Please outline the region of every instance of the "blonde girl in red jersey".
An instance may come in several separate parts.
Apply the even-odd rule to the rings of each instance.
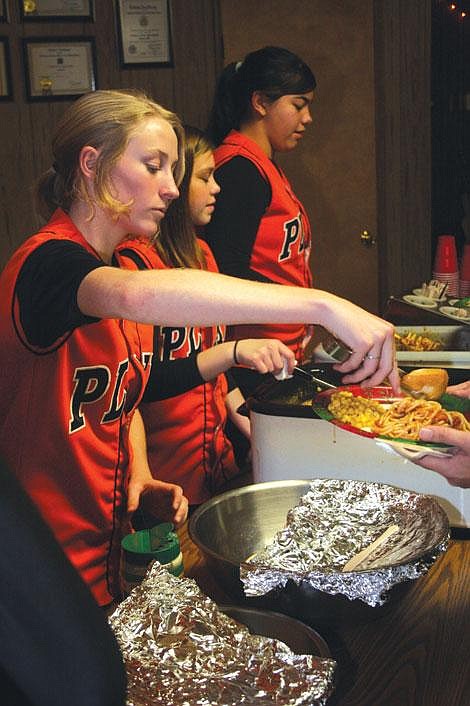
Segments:
[[[117,246],[130,235],[152,238],[178,191],[184,168],[182,127],[177,117],[139,92],[94,91],[77,99],[66,110],[52,136],[52,167],[43,175],[38,188],[41,212],[48,222],[17,249],[0,275],[0,453],[40,510],[61,545],[101,606],[119,597],[119,551],[123,521],[142,501],[171,517],[184,511],[181,488],[164,486],[150,476],[129,474],[129,429],[141,400],[151,401],[156,397],[155,372],[161,366],[153,365],[153,325],[178,327],[260,322],[316,322],[335,332],[355,352],[338,369],[345,374],[344,381],[377,385],[390,373],[397,388],[398,378],[393,352],[393,326],[342,299],[322,291],[249,282],[198,269],[178,268],[140,272],[120,269],[112,259]],[[283,363],[279,349],[269,358],[274,369]]]

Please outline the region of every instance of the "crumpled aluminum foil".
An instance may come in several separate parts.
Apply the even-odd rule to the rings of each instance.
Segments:
[[[193,580],[175,577],[155,561],[142,582],[117,608],[109,619],[124,656],[128,679],[127,706],[235,706],[246,704],[286,706],[323,706],[331,692],[336,663],[332,660],[309,655],[295,655],[283,642],[249,634],[248,629],[222,613],[214,602],[203,594]]]
[[[273,589],[284,587],[289,579],[298,584],[306,582],[311,588],[331,594],[342,594],[352,600],[359,599],[371,606],[383,605],[388,598],[387,592],[396,584],[418,577],[426,573],[435,561],[447,548],[449,537],[449,526],[447,516],[434,498],[379,483],[329,479],[312,480],[310,489],[287,515],[286,527],[277,533],[273,542],[240,566],[240,575],[246,596],[261,596]],[[343,573],[342,568],[348,560],[372,542],[393,523],[401,528],[370,555],[355,571]]]

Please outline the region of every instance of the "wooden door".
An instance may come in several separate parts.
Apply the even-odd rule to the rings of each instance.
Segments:
[[[311,67],[317,79],[313,111],[313,122],[301,144],[291,153],[278,157],[309,214],[313,232],[312,270],[316,287],[326,289],[348,298],[374,312],[381,312],[389,295],[401,293],[422,282],[428,275],[430,255],[430,167],[429,88],[426,78],[429,72],[429,47],[430,43],[429,4],[424,0],[406,4],[403,0],[346,0],[325,3],[320,0],[299,0],[293,5],[282,0],[258,0],[255,5],[249,0],[220,0],[225,62],[242,59],[247,52],[269,44],[283,46],[300,55]],[[369,231],[374,244],[363,244],[361,232]]]
[[[306,208],[312,224],[313,243],[311,263],[315,286],[347,297],[376,311],[378,304],[377,246],[364,247],[359,235],[366,228],[373,236],[377,235],[374,104],[373,29],[372,0],[325,3],[315,0],[300,0],[293,5],[282,0],[259,0],[255,6],[248,0],[221,0],[225,61],[241,60],[246,53],[267,44],[283,46],[300,55],[312,69],[318,81],[312,108],[313,122],[299,146],[291,153],[276,156]]]

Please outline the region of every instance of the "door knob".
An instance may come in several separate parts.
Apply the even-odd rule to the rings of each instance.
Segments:
[[[376,241],[376,239],[370,232],[367,228],[365,228],[361,230],[360,236],[361,242],[365,247],[369,248],[375,245]]]

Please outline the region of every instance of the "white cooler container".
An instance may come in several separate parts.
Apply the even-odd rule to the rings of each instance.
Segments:
[[[252,445],[254,482],[295,479],[330,478],[375,481],[401,487],[408,490],[435,496],[447,513],[451,526],[465,528],[470,526],[470,489],[460,489],[451,485],[440,475],[416,465],[390,449],[379,446],[375,440],[343,430],[326,421],[318,419],[279,415],[279,410],[274,414],[260,412],[256,404],[251,405]]]

